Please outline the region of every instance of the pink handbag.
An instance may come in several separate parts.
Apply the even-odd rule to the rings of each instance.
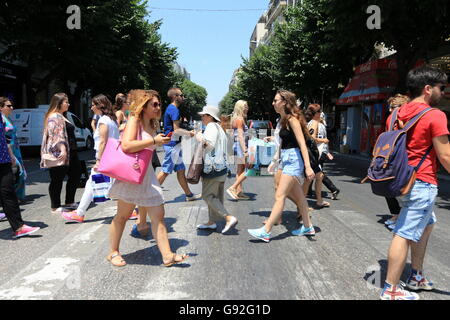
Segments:
[[[133,184],[141,184],[144,178],[153,155],[153,150],[145,149],[135,153],[127,153],[123,152],[120,141],[109,137],[101,158],[98,170],[98,172],[110,177]],[[140,141],[140,131],[138,134],[138,138]]]

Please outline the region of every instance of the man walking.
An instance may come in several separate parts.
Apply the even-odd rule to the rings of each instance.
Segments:
[[[0,201],[3,205],[3,209],[5,213],[6,217],[12,228],[14,233],[14,238],[22,237],[33,233],[39,230],[39,227],[32,227],[25,225],[22,219],[18,200],[14,188],[12,166],[16,166],[16,160],[10,147],[8,146],[5,135],[5,127],[3,122],[0,118]]]
[[[388,254],[388,270],[385,285],[380,297],[383,300],[418,300],[419,296],[415,293],[406,290],[399,284],[401,275],[405,266],[409,249],[411,246],[411,261],[412,269],[406,284],[407,288],[414,291],[433,289],[433,283],[426,278],[423,271],[423,264],[428,241],[434,226],[437,221],[433,209],[434,203],[438,190],[437,172],[438,168],[438,159],[445,169],[450,173],[450,150],[446,114],[436,108],[424,115],[408,133],[407,140],[407,149],[410,166],[417,166],[427,152],[432,147],[431,151],[417,173],[417,179],[410,193],[397,198],[402,208],[394,230],[394,236]],[[438,69],[425,66],[410,71],[407,77],[407,86],[413,100],[409,103],[402,106],[398,113],[398,119],[404,123],[431,106],[436,106],[443,96],[447,77],[445,73]],[[391,122],[389,117],[387,123]]]
[[[188,136],[193,137],[195,132],[186,130],[181,128],[181,119],[179,109],[184,100],[184,96],[180,88],[171,88],[168,92],[168,96],[171,102],[171,103],[167,108],[164,114],[164,134],[167,135],[171,132],[174,136],[170,144],[164,145],[165,157],[162,166],[162,170],[157,177],[161,186],[163,184],[168,175],[175,171],[177,174],[177,178],[180,185],[186,195],[186,201],[192,201],[201,198],[201,195],[194,195],[191,191],[186,180],[185,173],[185,167],[182,160],[182,153],[180,139],[174,140],[178,136]]]

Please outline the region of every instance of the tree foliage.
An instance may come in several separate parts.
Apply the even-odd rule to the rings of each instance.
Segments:
[[[438,0],[432,4],[417,0],[347,0],[343,1],[327,0],[304,0],[295,6],[290,6],[285,12],[286,22],[277,26],[268,46],[259,46],[254,55],[248,59],[243,59],[237,87],[231,89],[222,102],[224,110],[229,108],[230,100],[240,97],[247,99],[263,114],[272,110],[269,97],[279,88],[287,89],[296,93],[301,100],[308,102],[330,103],[342,93],[343,89],[353,75],[355,66],[377,58],[374,45],[384,43],[389,49],[395,49],[399,75],[398,92],[405,92],[405,82],[407,73],[419,59],[429,59],[431,53],[442,46],[449,45],[450,31],[450,20],[448,16],[450,9],[450,1]],[[381,9],[381,30],[371,30],[366,26],[369,15],[366,11],[370,5],[378,5]]]
[[[184,79],[180,86],[182,91],[185,96],[185,101],[181,110],[181,112],[187,119],[194,118],[199,118],[198,114],[206,104],[207,93],[206,89],[202,87],[187,79]]]
[[[21,61],[28,66],[30,79],[40,79],[32,82],[35,91],[39,91],[47,87],[50,82],[57,79],[65,86],[69,81],[78,83],[75,97],[88,88],[95,94],[101,92],[114,97],[117,92],[125,92],[134,88],[150,88],[159,91],[163,98],[169,88],[176,83],[180,84],[184,79],[173,70],[173,64],[177,57],[177,49],[162,41],[159,31],[162,21],[148,22],[150,12],[146,9],[148,1],[136,0],[97,0],[81,1],[77,4],[81,10],[81,30],[69,30],[65,24],[69,16],[66,12],[68,6],[72,5],[74,1],[64,0],[7,0],[0,3],[1,16],[0,21],[0,44],[7,49],[0,58],[12,61]],[[69,92],[67,86],[60,89]]]

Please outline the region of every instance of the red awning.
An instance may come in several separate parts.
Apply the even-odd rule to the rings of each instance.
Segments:
[[[355,71],[355,75],[347,86],[337,102],[338,105],[351,105],[361,102],[385,100],[391,95],[397,84],[398,80],[396,60],[391,59],[381,59],[358,66]]]

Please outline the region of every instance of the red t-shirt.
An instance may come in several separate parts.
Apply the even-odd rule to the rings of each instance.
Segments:
[[[412,166],[417,166],[425,154],[428,148],[433,144],[432,139],[441,136],[448,135],[447,120],[445,113],[437,109],[427,112],[408,132],[407,137],[407,148],[409,163]],[[438,163],[436,152],[433,148],[418,171],[417,178],[418,179],[431,184],[438,185],[437,177]],[[414,102],[401,106],[398,115],[399,120],[405,123],[422,111],[431,106],[424,103]],[[391,116],[388,117],[386,126],[388,131]]]

